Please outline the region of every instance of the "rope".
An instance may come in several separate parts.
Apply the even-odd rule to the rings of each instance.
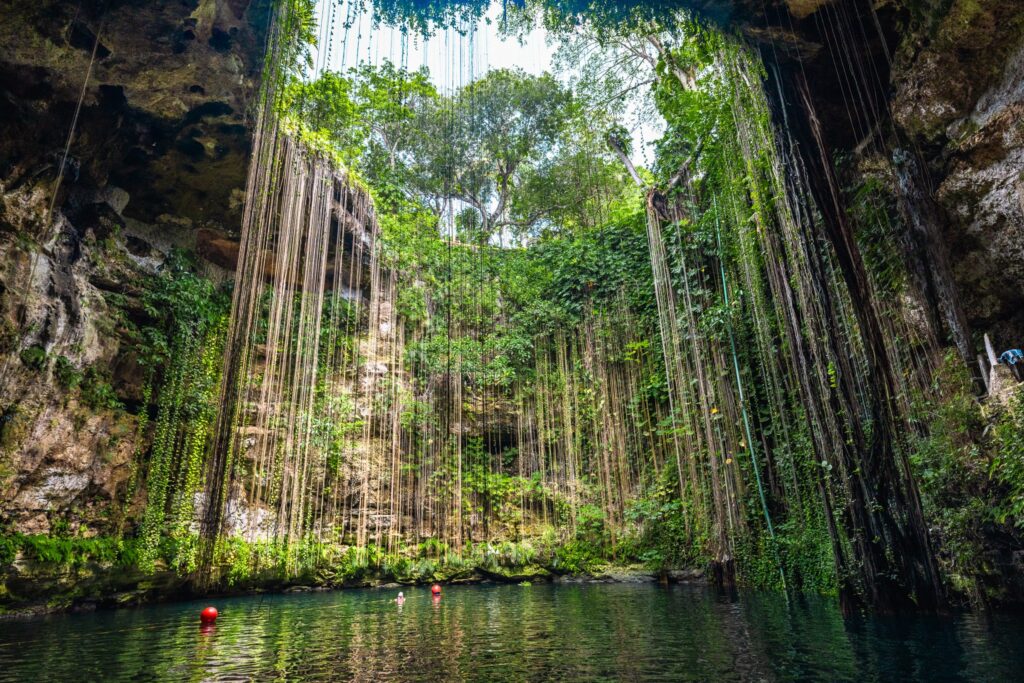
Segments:
[[[73,116],[61,159],[56,180],[50,201],[43,222],[44,230],[48,232],[56,202],[63,179],[65,168],[85,97],[91,77],[103,27],[102,19],[95,36],[94,43],[86,73]],[[20,302],[18,328],[20,339],[24,330],[25,322],[27,315],[27,303],[35,277],[42,245],[39,250],[33,251],[27,282]],[[2,375],[5,383],[7,378],[10,364],[13,354],[9,354],[5,359]]]
[[[758,490],[760,502],[777,561],[784,590],[786,589],[786,579],[782,564],[778,554],[774,529],[767,503],[753,441],[746,404],[742,379],[738,361],[738,357],[731,318],[727,316],[727,326],[731,350],[732,361],[736,379],[740,407],[748,448]],[[715,212],[716,240],[719,265],[722,282],[724,301],[727,311],[730,307],[729,289],[725,270],[721,240],[720,219],[718,209],[717,195],[712,200]]]

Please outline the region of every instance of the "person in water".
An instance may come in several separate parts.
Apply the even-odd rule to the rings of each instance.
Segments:
[[[404,604],[405,600],[405,598],[403,592],[399,592],[399,593],[395,601],[398,605],[400,605]]]

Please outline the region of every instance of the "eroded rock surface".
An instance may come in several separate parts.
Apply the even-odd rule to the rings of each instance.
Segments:
[[[936,12],[934,25],[906,38],[893,65],[893,118],[903,134],[922,150],[929,162],[936,198],[946,214],[943,236],[952,259],[954,275],[966,314],[975,330],[990,333],[1000,348],[1021,343],[1024,338],[1024,191],[1024,5],[990,0],[955,0],[946,12]]]
[[[239,208],[231,193],[244,189],[248,141],[247,116],[261,65],[262,43],[269,3],[258,0],[208,0],[169,3],[125,2],[83,4],[22,0],[7,4],[0,27],[0,87],[6,96],[7,131],[0,141],[0,174],[8,192],[15,185],[52,180],[81,96],[72,154],[66,163],[67,191],[80,184],[102,189],[112,184],[124,189],[120,208],[128,217],[153,224],[164,213],[237,231]]]
[[[145,323],[147,314],[139,302],[146,278],[155,274],[175,248],[193,249],[203,228],[221,235],[238,235],[250,140],[248,111],[258,84],[270,2],[262,0],[190,0],[154,3],[131,0],[72,3],[32,0],[5,3],[0,30],[0,90],[3,124],[0,136],[0,383],[0,522],[8,532],[47,533],[56,519],[84,535],[108,532],[127,511],[120,506],[149,433],[138,433],[145,379],[125,322]],[[87,406],[69,387],[85,380],[91,378],[95,395]],[[209,263],[211,276],[223,276],[216,263]],[[70,147],[64,150],[73,121],[75,125]]]

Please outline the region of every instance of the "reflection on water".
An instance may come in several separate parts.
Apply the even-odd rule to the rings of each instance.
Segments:
[[[405,605],[395,605],[396,591],[351,591],[238,598],[216,601],[222,615],[215,626],[201,628],[197,618],[203,603],[185,603],[122,611],[0,622],[0,681],[120,680],[481,681],[706,681],[773,680],[986,681],[1019,680],[1024,668],[1024,619],[1018,616],[882,618],[843,620],[830,600],[805,597],[787,604],[784,595],[752,593],[730,598],[701,587],[665,588],[647,585],[449,587],[440,601],[432,600],[428,589],[407,589]]]

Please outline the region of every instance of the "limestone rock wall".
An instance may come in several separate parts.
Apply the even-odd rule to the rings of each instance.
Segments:
[[[1024,344],[1024,4],[994,0],[955,0],[950,3],[926,3],[932,10],[902,38],[892,69],[892,117],[905,141],[921,150],[928,163],[936,199],[943,212],[942,236],[950,254],[956,284],[966,313],[976,333],[989,332],[1000,349]]]
[[[3,502],[0,520],[25,533],[48,533],[53,522],[70,517],[95,529],[115,522],[116,510],[110,505],[126,486],[136,446],[136,416],[124,411],[114,411],[100,405],[85,405],[67,391],[66,384],[88,367],[104,368],[107,386],[117,386],[122,398],[139,400],[138,369],[131,355],[125,353],[117,328],[118,322],[95,279],[103,279],[103,284],[129,278],[133,269],[119,254],[125,253],[123,243],[102,244],[91,230],[80,239],[69,222],[61,214],[55,238],[38,248],[25,248],[12,239],[0,239],[0,284],[3,290],[3,338],[0,352],[0,498]]]
[[[238,234],[250,144],[249,110],[258,86],[271,0],[183,0],[178,2],[11,0],[0,11],[0,405],[0,532],[49,533],[56,524],[84,535],[109,532],[131,514],[122,503],[150,434],[139,429],[139,415],[151,408],[143,402],[143,373],[123,321],[145,322],[147,314],[139,302],[144,284],[175,248],[193,249],[204,229],[229,239]],[[211,278],[224,278],[232,265],[203,264]],[[90,392],[68,391],[68,385],[91,381]],[[74,121],[74,132],[65,159],[65,144]]]
[[[69,181],[60,202],[70,197],[76,184],[105,188],[118,187],[127,192],[126,217],[154,224],[164,215],[221,228],[237,229],[249,142],[247,115],[260,71],[269,0],[192,0],[154,3],[138,1],[65,3],[52,1],[16,0],[5,4],[4,21],[0,23],[0,87],[5,95],[5,129],[0,144],[0,174],[7,193],[13,186],[53,179],[87,75],[88,79],[66,170]]]

